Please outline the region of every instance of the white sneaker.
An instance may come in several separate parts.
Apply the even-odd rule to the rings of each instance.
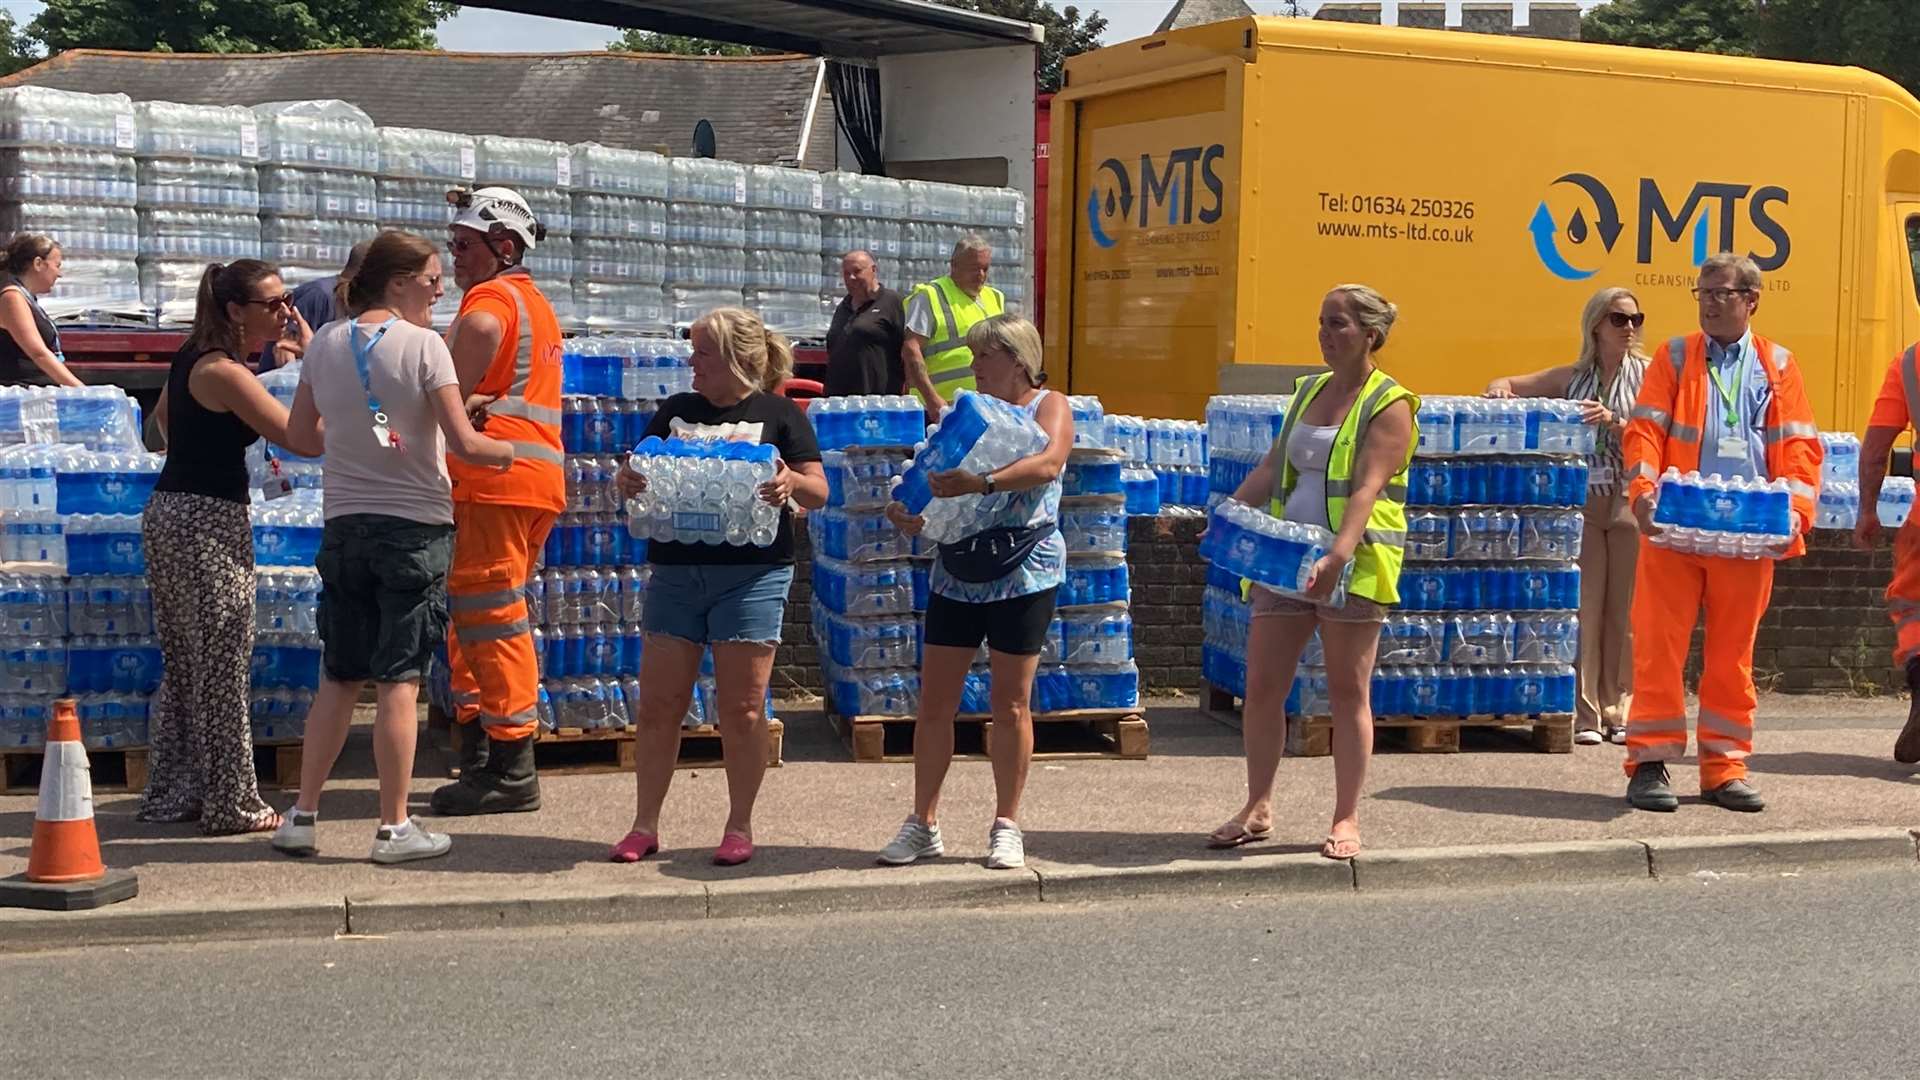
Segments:
[[[370,857],[377,864],[392,864],[443,856],[450,850],[451,840],[448,835],[429,832],[412,817],[399,826],[383,825],[378,829]]]
[[[1575,732],[1572,739],[1573,744],[1587,746],[1600,745],[1605,741],[1601,732],[1596,730],[1581,730]]]
[[[1016,824],[1004,818],[995,820],[990,830],[988,855],[985,864],[989,869],[1006,869],[1023,867],[1025,862],[1024,841],[1023,834]]]
[[[271,837],[271,847],[285,854],[300,857],[316,855],[315,832],[317,813],[303,812],[290,807],[281,824]]]
[[[934,858],[944,854],[943,840],[938,825],[929,826],[922,823],[918,817],[910,815],[905,821],[896,837],[878,855],[878,862],[888,865],[906,865],[923,858]]]

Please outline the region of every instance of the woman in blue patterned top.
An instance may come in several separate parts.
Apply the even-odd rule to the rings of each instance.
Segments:
[[[1007,493],[1012,496],[981,532],[942,546],[931,572],[931,594],[924,623],[919,715],[914,730],[915,810],[878,858],[885,864],[901,865],[945,852],[937,818],[937,802],[954,751],[954,724],[966,676],[984,640],[990,653],[993,721],[992,762],[998,807],[989,834],[987,867],[998,869],[1024,866],[1024,841],[1015,820],[1033,752],[1030,695],[1066,568],[1066,546],[1058,527],[1061,478],[1074,438],[1071,410],[1064,396],[1044,389],[1041,337],[1031,321],[998,315],[974,325],[966,336],[978,390],[1023,408],[1049,436],[1047,448],[982,476],[960,469],[930,476],[928,484],[936,497]],[[889,518],[911,535],[925,523],[896,502],[888,507]]]

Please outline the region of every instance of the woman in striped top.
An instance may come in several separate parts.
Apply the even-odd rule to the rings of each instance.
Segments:
[[[1486,397],[1549,397],[1578,399],[1585,421],[1598,427],[1598,447],[1589,462],[1589,483],[1581,552],[1579,686],[1575,741],[1583,745],[1624,742],[1625,722],[1632,694],[1631,606],[1639,539],[1633,515],[1623,493],[1621,437],[1642,384],[1648,360],[1640,345],[1644,317],[1636,296],[1625,288],[1602,288],[1587,302],[1581,319],[1582,347],[1575,363],[1528,374],[1495,379],[1486,389]]]

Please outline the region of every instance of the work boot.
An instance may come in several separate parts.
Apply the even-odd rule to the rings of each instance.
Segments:
[[[470,772],[484,767],[488,759],[488,740],[482,727],[478,723],[456,724],[455,735],[460,741],[456,761],[457,775],[464,776]]]
[[[1909,716],[1894,746],[1894,757],[1896,761],[1905,764],[1920,763],[1920,656],[1908,661],[1906,670],[1910,693],[1910,707]]]
[[[530,736],[516,740],[500,740],[487,736],[485,762],[471,771],[464,771],[458,780],[434,791],[430,803],[433,813],[444,816],[458,816],[533,811],[540,808],[541,800],[534,762],[534,738]]]
[[[1673,812],[1678,809],[1679,801],[1672,788],[1666,768],[1662,762],[1644,762],[1637,765],[1628,786],[1627,799],[1632,806],[1638,809],[1659,812]]]
[[[1733,811],[1749,813],[1758,812],[1765,808],[1765,803],[1758,793],[1743,779],[1735,779],[1709,790],[1702,790],[1702,800]]]

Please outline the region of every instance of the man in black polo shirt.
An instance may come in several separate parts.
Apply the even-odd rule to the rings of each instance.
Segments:
[[[848,293],[835,310],[827,339],[828,361],[824,392],[829,396],[864,394],[904,394],[904,368],[901,356],[905,319],[903,301],[898,293],[878,285],[875,261],[868,252],[856,250],[844,255],[840,272]]]

